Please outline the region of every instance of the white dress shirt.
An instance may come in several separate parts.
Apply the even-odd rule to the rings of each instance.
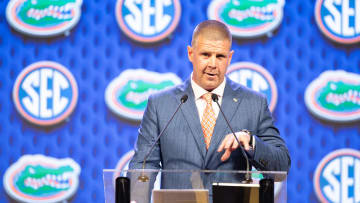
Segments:
[[[193,75],[192,73],[191,76],[191,83],[195,98],[196,107],[197,107],[199,117],[200,121],[201,122],[203,115],[203,113],[205,109],[207,104],[205,100],[201,98],[204,94],[208,93],[208,91],[204,89],[197,84],[195,82],[192,77]],[[218,100],[219,105],[221,105],[224,91],[226,82],[226,78],[224,78],[224,80],[217,88],[210,92],[217,95],[219,99]],[[216,119],[219,113],[219,108],[217,104],[213,101],[212,102],[212,107],[214,111],[215,115]]]
[[[205,94],[209,92],[196,84],[192,77],[193,75],[192,73],[191,76],[191,83],[195,98],[195,101],[200,121],[201,122],[203,115],[203,113],[205,109],[207,104],[205,100],[200,97]],[[210,92],[217,95],[218,97],[218,101],[219,105],[221,105],[224,91],[226,83],[226,77],[225,77],[223,82],[215,89]],[[213,101],[212,102],[212,106],[215,114],[216,120],[220,111],[218,105]],[[252,141],[252,145],[250,150],[248,150],[248,151],[252,157],[255,147],[255,140],[254,136],[251,137]],[[238,133],[240,132],[236,132],[236,134]]]

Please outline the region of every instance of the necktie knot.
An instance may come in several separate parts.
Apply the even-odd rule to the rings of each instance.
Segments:
[[[206,104],[211,104],[212,100],[212,93],[208,92],[209,93],[204,93],[206,94],[202,95],[202,98],[208,103]]]

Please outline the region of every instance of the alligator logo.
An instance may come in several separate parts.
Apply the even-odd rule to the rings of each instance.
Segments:
[[[360,191],[359,193],[360,185],[360,151],[352,149],[341,149],[332,152],[324,157],[316,168],[314,176],[313,181],[315,192],[320,202],[352,202],[356,203],[360,202]]]
[[[57,63],[49,61],[41,61],[32,64],[27,67],[20,73],[15,82],[13,90],[13,98],[17,111],[28,121],[35,124],[45,126],[53,125],[61,122],[71,114],[76,105],[78,97],[78,89],[76,81],[71,73],[63,66]]]
[[[310,83],[305,92],[305,103],[308,109],[315,115],[327,120],[331,121],[340,122],[344,122],[356,120],[360,119],[360,75],[358,74],[346,72],[342,70],[338,70],[336,71],[326,71],[322,73],[319,77]]]
[[[142,118],[145,109],[147,105],[147,100],[150,95],[159,91],[181,83],[181,79],[176,76],[175,74],[171,73],[162,74],[148,71],[143,69],[129,69],[124,71],[116,78],[112,81],[106,89],[105,96],[106,103],[109,108],[115,113],[123,117],[127,118],[131,120],[140,121]]]
[[[5,190],[9,196],[15,200],[22,202],[61,202],[66,200],[75,194],[79,184],[80,167],[76,162],[69,158],[63,159],[58,159],[41,155],[24,155],[15,163],[6,170],[3,180]]]
[[[274,111],[277,101],[278,93],[276,84],[272,76],[266,69],[259,65],[251,62],[236,62],[238,63],[231,64],[228,68],[227,72],[227,76],[234,81],[239,83],[249,88],[266,95],[269,106],[270,111]]]
[[[81,12],[81,8],[82,0],[61,0],[63,1],[55,0],[11,0],[8,4],[6,11],[6,16],[9,23],[12,27],[18,31],[28,35],[40,37],[48,37],[58,35],[63,33],[67,34],[68,31],[76,25],[80,18]]]
[[[319,28],[324,35],[330,39],[334,41],[339,43],[350,44],[356,43],[360,41],[360,0],[344,0],[340,1],[328,0],[317,0],[315,7],[315,16],[316,22]]]
[[[262,35],[267,34],[278,27],[282,21],[283,15],[284,0],[217,0],[213,0],[208,7],[207,14],[209,19],[221,21],[228,25],[231,32],[235,37],[246,38],[257,37]]]
[[[115,11],[116,14],[116,18],[121,30],[130,38],[136,41],[140,42],[151,43],[163,40],[165,38],[173,32],[177,26],[180,19],[181,9],[179,0],[136,0],[138,1],[130,0],[117,0]]]

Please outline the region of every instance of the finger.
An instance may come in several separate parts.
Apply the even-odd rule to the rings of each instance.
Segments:
[[[249,150],[250,149],[249,140],[247,136],[248,135],[245,135],[241,136],[242,140],[241,138],[241,143],[243,146],[245,150]]]
[[[244,142],[243,146],[244,144],[244,149],[246,150],[250,150],[250,146],[248,142]]]
[[[225,147],[223,148],[227,149],[231,149],[234,141],[234,139],[232,135],[228,135],[230,136],[227,136],[226,143],[225,142]]]
[[[224,150],[224,147],[226,142],[226,138],[221,142],[220,146],[219,146],[217,151],[220,152]]]
[[[231,150],[230,149],[226,149],[224,153],[221,158],[221,162],[222,160],[223,162],[227,160],[230,156],[231,154]]]
[[[220,152],[224,150],[224,148],[227,149],[225,148],[227,141],[228,143],[229,135],[226,135],[225,137],[218,148],[218,150],[216,151]]]
[[[231,150],[232,148],[232,151],[236,150],[239,146],[238,142],[234,139],[232,145]]]

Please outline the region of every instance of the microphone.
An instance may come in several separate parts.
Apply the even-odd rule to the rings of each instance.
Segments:
[[[149,177],[146,175],[144,173],[146,161],[148,157],[152,151],[158,141],[163,134],[164,132],[167,128],[182,105],[183,104],[187,101],[188,97],[188,95],[186,94],[182,96],[180,100],[181,103],[178,106],[176,110],[173,114],[169,121],[167,123],[163,130],[160,132],[155,141],[152,145],[150,149],[144,158],[142,166],[143,173],[138,177],[138,180],[141,182],[147,182],[149,181]]]
[[[218,96],[216,94],[212,94],[212,99],[218,106],[227,124],[235,138],[240,148],[242,153],[246,160],[246,169],[247,173],[245,175],[245,181],[243,182],[250,183],[252,182],[251,174],[248,172],[250,172],[249,167],[250,164],[249,163],[248,157],[244,149],[240,143],[238,139],[230,125],[230,124],[221,108],[218,102]]]

